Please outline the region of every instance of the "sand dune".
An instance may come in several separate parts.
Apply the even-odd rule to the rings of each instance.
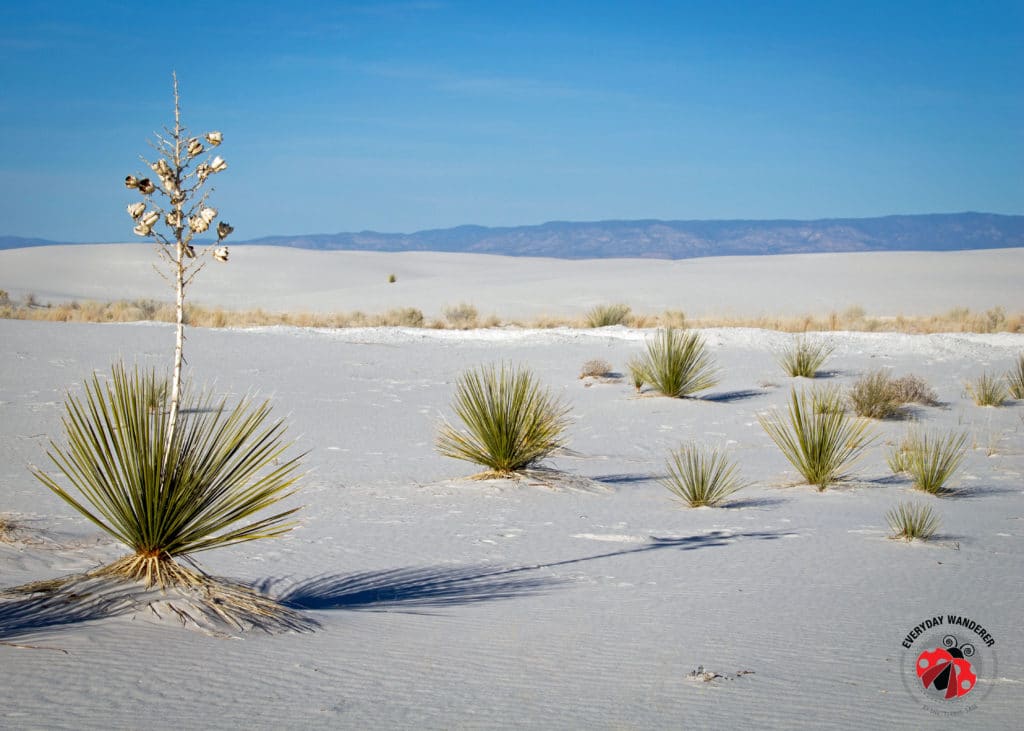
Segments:
[[[1007,369],[1024,347],[1024,335],[836,333],[824,383],[844,388],[877,367],[925,377],[943,404],[912,411],[924,426],[967,432],[969,449],[952,498],[921,497],[942,516],[941,537],[925,545],[890,541],[884,513],[915,493],[886,467],[885,450],[907,430],[908,420],[877,422],[877,440],[849,481],[821,493],[804,485],[757,423],[756,415],[784,405],[792,387],[809,383],[784,376],[773,357],[791,336],[748,328],[704,331],[724,380],[697,399],[637,397],[628,383],[579,380],[581,364],[602,357],[622,372],[650,333],[618,327],[598,330],[190,329],[186,354],[192,376],[227,394],[262,393],[285,415],[310,470],[295,501],[305,506],[300,527],[286,537],[198,555],[205,570],[263,586],[320,625],[310,634],[207,636],[141,610],[105,613],[87,602],[63,609],[0,600],[0,641],[52,649],[0,648],[4,679],[0,726],[15,728],[778,728],[948,728],[951,721],[928,710],[913,672],[917,650],[900,644],[919,622],[940,613],[971,617],[991,632],[996,644],[975,658],[981,683],[952,710],[955,723],[993,729],[1017,726],[1024,673],[1024,575],[1024,405],[977,408],[964,391],[966,380]],[[245,248],[228,267],[208,267],[195,287],[195,299],[227,305],[340,309],[403,306],[435,307],[466,299],[485,311],[577,313],[602,300],[687,309],[695,287],[724,307],[807,310],[856,303],[876,312],[940,310],[952,305],[1019,308],[1022,252],[804,257],[680,262],[567,262],[430,255],[336,254]],[[30,528],[28,537],[0,546],[0,585],[8,586],[97,567],[123,552],[35,481],[26,465],[46,465],[46,441],[61,438],[62,396],[117,359],[159,366],[169,363],[174,331],[160,324],[82,324],[0,320],[0,508]],[[496,360],[527,364],[572,407],[569,448],[549,464],[577,479],[569,488],[465,480],[476,468],[438,455],[432,445],[439,419],[449,416],[453,381],[464,368]],[[0,253],[2,276],[47,297],[158,297],[164,284],[150,269],[147,247]],[[687,439],[729,447],[750,485],[731,508],[680,508],[658,482],[668,451]],[[783,273],[797,268],[812,286],[799,289]],[[896,272],[883,288],[879,272]]]
[[[656,314],[668,309],[682,310],[691,317],[825,314],[859,305],[870,316],[934,315],[962,306],[976,311],[1002,305],[1009,313],[1024,310],[1024,249],[954,252],[904,252],[857,254],[816,254],[758,257],[724,257],[675,261],[623,259],[573,261],[469,254],[422,253],[325,252],[252,246],[235,248],[229,265],[209,264],[192,292],[193,302],[232,308],[262,308],[273,311],[361,311],[375,313],[398,307],[416,307],[432,318],[440,317],[445,307],[463,302],[475,305],[481,314],[510,319],[544,316],[579,317],[596,304],[624,302],[640,313]],[[32,292],[42,301],[134,299],[143,298],[169,299],[167,283],[153,273],[154,251],[149,245],[119,244],[0,250],[0,286],[18,298]],[[389,274],[397,276],[394,285],[387,282]]]

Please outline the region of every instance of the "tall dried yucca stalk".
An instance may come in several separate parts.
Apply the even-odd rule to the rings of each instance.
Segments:
[[[218,261],[227,262],[229,250],[222,243],[234,228],[224,221],[213,224],[219,212],[207,204],[213,188],[204,190],[210,177],[227,169],[227,163],[218,155],[210,156],[207,149],[218,147],[223,139],[221,131],[213,131],[190,137],[181,120],[180,101],[177,76],[173,73],[174,109],[174,125],[156,136],[156,142],[149,142],[158,155],[155,161],[139,156],[156,178],[156,183],[149,177],[126,176],[124,185],[142,195],[142,200],[128,205],[127,211],[136,223],[132,233],[155,241],[160,258],[169,266],[176,295],[176,333],[168,421],[167,444],[173,440],[177,423],[181,393],[184,333],[184,304],[186,289],[205,264],[208,254]],[[212,228],[217,232],[217,244],[197,251],[192,243],[195,236]]]

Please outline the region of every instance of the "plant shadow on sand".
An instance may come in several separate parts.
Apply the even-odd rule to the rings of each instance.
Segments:
[[[738,390],[708,394],[700,396],[698,400],[717,403],[730,403],[765,395],[768,391],[764,390],[747,389],[743,390]]]
[[[647,543],[637,547],[542,564],[511,567],[478,566],[460,567],[423,567],[361,572],[352,574],[326,574],[292,585],[276,598],[281,604],[296,610],[418,611],[543,594],[549,589],[568,583],[566,579],[554,576],[528,576],[530,572],[655,550],[669,549],[688,550],[725,546],[737,539],[773,540],[792,534],[779,532],[754,532],[734,533],[714,531],[706,534],[675,538],[651,537]],[[257,590],[270,594],[287,580],[273,578],[255,586]]]
[[[127,581],[119,577],[102,575],[95,572],[75,575],[0,590],[0,644],[11,644],[10,640],[42,635],[76,624],[119,616],[141,616],[163,623],[179,624],[215,636],[229,636],[233,632],[256,629],[271,633],[315,630],[319,626],[317,622],[259,593],[247,584],[227,579],[202,575],[202,583],[191,587],[147,587],[142,581]]]

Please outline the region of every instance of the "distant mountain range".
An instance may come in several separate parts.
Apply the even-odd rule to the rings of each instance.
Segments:
[[[1024,216],[977,213],[898,215],[874,218],[827,219],[809,221],[785,220],[673,221],[651,220],[582,222],[551,222],[540,225],[509,227],[463,226],[404,234],[371,232],[278,236],[231,242],[237,244],[281,246],[320,250],[409,251],[463,252],[576,259],[626,257],[677,259],[707,256],[910,250],[935,251],[1016,247],[1024,247]],[[56,243],[38,239],[0,238],[0,249]]]

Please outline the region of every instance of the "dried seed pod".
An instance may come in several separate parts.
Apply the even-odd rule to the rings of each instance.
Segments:
[[[139,183],[138,179],[135,176],[129,175],[125,177],[125,186],[128,188],[133,189],[138,187]]]
[[[215,260],[222,262],[228,262],[228,246],[222,246],[213,250],[212,255]]]
[[[189,157],[194,157],[200,154],[205,150],[198,138],[192,138],[188,141],[187,150]]]
[[[211,173],[217,173],[225,170],[228,166],[226,162],[220,156],[216,156],[209,164],[209,168]]]
[[[145,211],[146,206],[145,203],[137,202],[127,206],[127,211],[133,219],[139,219]]]
[[[181,227],[182,217],[181,211],[174,209],[167,213],[166,220],[167,225],[173,228],[177,228]]]
[[[217,146],[221,144],[222,140],[222,133],[219,131],[212,131],[204,135],[208,143],[213,146]]]
[[[195,233],[204,233],[209,227],[209,223],[199,215],[189,218],[189,228]]]
[[[149,236],[151,232],[151,227],[144,224],[140,223],[133,228],[133,233],[139,236],[144,237]]]
[[[138,181],[137,186],[140,192],[147,195],[151,194],[156,191],[156,187],[149,178],[144,178]]]
[[[153,210],[146,213],[141,218],[141,224],[149,228],[156,224],[159,219],[160,215],[158,211]]]
[[[227,223],[222,221],[218,223],[217,229],[218,239],[222,240],[232,233],[234,231],[234,227]]]
[[[201,210],[198,215],[210,225],[216,217],[219,212],[215,209],[210,207],[206,207]]]

